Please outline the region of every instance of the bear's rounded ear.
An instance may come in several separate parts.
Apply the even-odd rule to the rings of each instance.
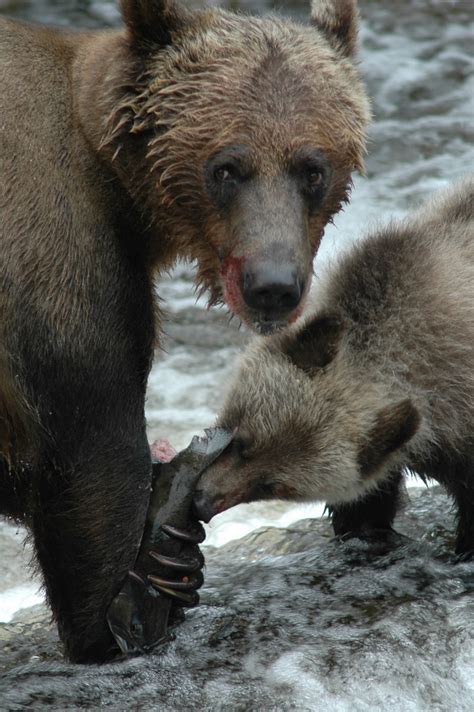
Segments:
[[[193,16],[191,11],[172,0],[121,0],[122,15],[127,28],[131,45],[137,52],[144,52],[171,44],[175,35],[181,33],[191,21]]]
[[[282,348],[283,353],[298,367],[310,374],[316,370],[322,368],[331,362],[336,355],[344,328],[343,322],[335,316],[319,316],[308,322],[297,334],[287,337],[283,337]]]
[[[368,477],[383,464],[387,457],[407,443],[416,433],[420,426],[421,414],[408,398],[395,404],[384,407],[376,414],[375,422],[368,434],[358,454],[358,462],[362,477]]]
[[[356,50],[357,44],[358,20],[358,10],[356,0],[312,0],[311,7],[311,24],[315,26],[326,38],[333,47],[349,57],[353,56]]]

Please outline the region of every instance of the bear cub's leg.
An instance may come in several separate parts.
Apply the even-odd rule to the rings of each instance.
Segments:
[[[455,552],[457,556],[457,560],[462,561],[474,559],[474,463],[470,456],[459,456],[451,458],[446,457],[438,473],[438,480],[444,483],[447,489],[454,499],[457,506],[457,524]],[[472,452],[473,445],[469,443],[465,452]]]
[[[392,547],[400,544],[404,537],[395,531],[392,526],[401,498],[401,490],[403,477],[401,472],[395,472],[375,490],[365,497],[349,503],[328,506],[334,531],[337,536],[345,539],[354,537],[371,541],[378,541]]]

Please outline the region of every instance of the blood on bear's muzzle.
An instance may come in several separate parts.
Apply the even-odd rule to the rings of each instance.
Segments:
[[[250,327],[261,333],[268,333],[284,327],[296,320],[302,311],[310,282],[310,273],[303,274],[292,261],[287,261],[253,260],[230,256],[225,260],[221,274],[224,300],[231,311]]]

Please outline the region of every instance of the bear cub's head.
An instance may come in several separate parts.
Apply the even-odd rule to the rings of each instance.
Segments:
[[[218,420],[218,424],[235,431],[234,440],[224,453],[202,474],[195,495],[195,507],[200,518],[207,522],[216,514],[238,503],[274,498],[302,501],[325,501],[330,504],[352,501],[378,485],[390,472],[396,458],[419,429],[420,414],[409,399],[391,396],[382,384],[365,375],[344,342],[350,329],[336,316],[316,316],[302,325],[296,325],[283,334],[256,339],[244,353]]]
[[[155,262],[160,264],[180,253],[198,261],[198,285],[210,293],[210,303],[224,301],[232,312],[252,328],[266,334],[294,321],[301,312],[312,275],[312,262],[327,223],[349,197],[352,170],[362,170],[369,108],[354,61],[357,27],[356,0],[314,0],[309,27],[274,16],[263,18],[245,16],[214,8],[192,10],[170,0],[122,0],[123,14],[127,29],[123,51],[134,57],[126,72],[116,69],[118,78],[103,145],[118,164],[123,161],[122,174],[135,183],[135,193],[157,230]]]

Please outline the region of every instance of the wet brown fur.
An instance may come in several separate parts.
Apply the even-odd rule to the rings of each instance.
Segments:
[[[397,508],[401,474],[405,467],[444,484],[456,501],[459,516],[456,551],[464,556],[474,553],[474,179],[470,178],[435,198],[401,222],[394,223],[358,242],[321,276],[314,299],[318,311],[284,335],[256,340],[244,354],[218,423],[238,429],[234,446],[202,476],[196,501],[207,517],[240,501],[280,496],[298,500],[325,500],[330,504],[336,534],[359,534],[377,529],[389,531]]]
[[[151,245],[150,264],[162,263],[164,252],[171,261],[177,252],[198,261],[198,282],[210,292],[213,303],[221,298],[219,275],[223,250],[227,254],[231,252],[236,240],[203,188],[202,166],[208,158],[228,143],[243,143],[251,148],[255,173],[270,180],[280,175],[292,154],[302,145],[320,147],[329,158],[334,168],[332,185],[321,209],[312,217],[309,235],[316,249],[327,222],[348,198],[351,171],[362,170],[368,107],[352,58],[356,28],[355,10],[350,36],[351,52],[342,52],[339,38],[332,46],[323,34],[276,17],[264,18],[243,17],[210,8],[192,18],[178,46],[148,55],[136,68],[137,75],[128,88],[124,85],[120,59],[101,56],[85,61],[99,67],[111,67],[106,82],[107,92],[100,100],[102,124],[98,133],[95,120],[91,139],[99,142],[103,154],[114,160],[116,168],[140,203],[145,203],[154,222],[160,228],[160,240]],[[147,142],[145,159],[132,166],[128,155],[142,135],[155,132]],[[96,104],[96,88],[92,83],[83,98],[88,112],[91,104]],[[316,22],[319,5],[315,3],[313,13]]]
[[[9,364],[8,355],[0,345],[0,453],[10,467],[19,449],[30,454],[30,458],[34,457],[37,438],[38,423],[36,418],[24,396],[21,389],[17,386]]]
[[[356,21],[344,30],[327,28],[328,3],[324,2],[324,22],[320,27],[316,2],[311,28],[273,17],[260,20],[214,9],[192,11],[166,0],[122,0],[126,29],[100,32],[69,32],[0,18],[0,83],[2,87],[0,133],[0,498],[3,513],[25,520],[32,529],[49,599],[68,655],[76,661],[104,660],[113,641],[105,623],[106,609],[136,555],[148,500],[151,471],[144,416],[145,389],[159,317],[154,292],[153,275],[170,267],[178,256],[198,260],[198,282],[210,291],[212,302],[221,298],[220,270],[225,255],[231,253],[238,238],[213,205],[204,186],[203,165],[226,142],[248,142],[261,181],[277,182],[290,152],[305,142],[325,151],[333,171],[329,189],[303,237],[316,250],[325,225],[348,196],[351,170],[361,168],[369,107],[352,59]],[[348,2],[333,0],[334,15]],[[309,265],[312,250],[303,245]],[[268,214],[269,233],[276,221]]]

